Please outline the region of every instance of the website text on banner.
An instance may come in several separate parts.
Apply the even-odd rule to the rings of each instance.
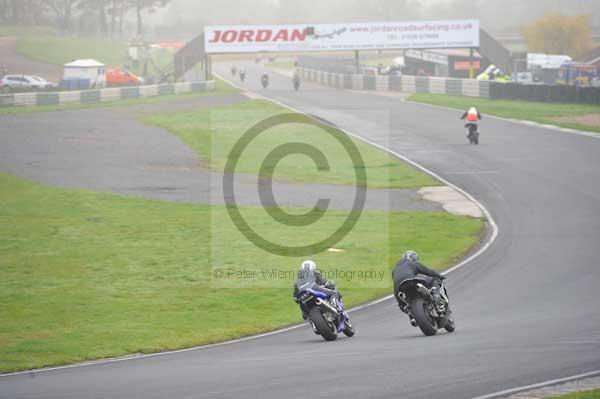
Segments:
[[[205,49],[207,53],[285,52],[352,50],[445,48],[462,48],[479,47],[479,20],[449,20],[445,21],[358,23],[340,24],[288,25],[205,26]]]

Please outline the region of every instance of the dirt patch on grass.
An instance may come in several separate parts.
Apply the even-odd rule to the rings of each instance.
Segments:
[[[58,82],[62,75],[62,67],[57,65],[50,64],[39,61],[29,59],[17,53],[17,45],[18,39],[13,37],[0,37],[0,66],[4,65],[7,69],[9,74],[16,74],[39,75],[51,81]]]
[[[548,118],[554,121],[565,123],[573,123],[587,126],[596,127],[600,127],[600,113],[593,113],[595,114],[590,114],[575,116],[568,116],[556,117]]]

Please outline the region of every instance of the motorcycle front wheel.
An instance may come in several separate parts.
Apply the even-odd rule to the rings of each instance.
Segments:
[[[344,334],[348,337],[352,337],[355,333],[355,331],[351,322],[349,318],[347,318],[345,322],[345,328],[343,331]]]
[[[449,331],[450,333],[455,331],[455,323],[453,318],[452,313],[449,309],[448,311],[448,314],[446,322],[444,326],[444,327],[448,333]]]

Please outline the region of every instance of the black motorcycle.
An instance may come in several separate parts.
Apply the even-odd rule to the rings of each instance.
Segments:
[[[307,286],[300,288],[298,294],[296,301],[302,310],[303,314],[308,315],[308,321],[316,335],[320,335],[327,341],[332,341],[336,339],[339,333],[344,333],[347,337],[352,337],[355,331],[348,315],[341,300],[337,295],[328,295],[320,290],[316,284],[307,284]]]
[[[241,82],[244,82],[245,81],[246,73],[244,71],[240,71],[239,74],[239,75]]]
[[[398,295],[403,302],[409,305],[417,324],[423,333],[427,336],[432,336],[436,334],[439,329],[443,328],[450,332],[455,331],[455,324],[449,304],[446,287],[443,280],[440,289],[441,300],[439,307],[436,307],[433,297],[429,281],[424,278],[416,277],[403,281],[400,285]]]
[[[261,76],[261,83],[263,88],[265,89],[267,88],[269,83],[269,79],[268,75],[265,74]]]
[[[468,124],[465,126],[468,130],[468,134],[467,137],[469,141],[470,144],[477,145],[479,144],[479,133],[477,124],[474,124],[470,123],[472,124]]]

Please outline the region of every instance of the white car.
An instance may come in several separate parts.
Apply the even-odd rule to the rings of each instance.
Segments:
[[[5,93],[24,91],[46,90],[56,88],[56,84],[38,76],[22,75],[5,75],[0,81],[0,92]]]

